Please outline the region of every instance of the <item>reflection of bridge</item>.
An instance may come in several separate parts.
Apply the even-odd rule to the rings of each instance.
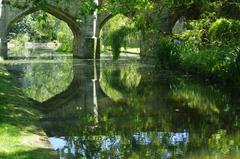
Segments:
[[[110,131],[119,132],[123,134],[135,133],[137,131],[151,131],[160,130],[164,131],[166,127],[174,131],[183,130],[189,127],[189,125],[193,126],[197,125],[196,116],[201,118],[201,114],[199,114],[190,109],[181,109],[181,113],[175,111],[175,105],[179,104],[169,98],[169,85],[171,81],[163,79],[157,82],[161,85],[155,85],[148,81],[151,81],[149,74],[143,71],[139,85],[135,86],[128,92],[127,92],[119,79],[120,75],[118,70],[113,69],[110,73],[104,73],[103,69],[111,70],[110,65],[106,68],[101,65],[101,89],[99,82],[100,66],[99,61],[93,62],[96,60],[73,60],[73,80],[67,89],[61,93],[40,104],[39,107],[44,113],[43,126],[48,134],[53,134],[59,136],[63,136],[68,131],[74,130],[72,133],[80,135],[85,132],[101,135],[105,135]],[[105,83],[114,83],[119,82],[122,87],[117,87],[115,88],[125,96],[121,99],[114,102],[114,88],[110,87],[111,91],[104,90],[102,83],[106,77]],[[132,72],[128,69],[128,74],[135,74]],[[145,90],[142,88],[144,87],[148,88]],[[149,93],[150,90],[153,91]],[[191,117],[189,116],[195,114]]]
[[[32,1],[26,0],[17,1],[5,0],[0,0],[0,56],[7,58],[7,35],[9,31],[15,23],[19,21],[26,16],[39,10],[42,10],[49,13],[57,18],[62,20],[67,23],[69,27],[72,31],[74,36],[73,45],[74,43],[74,51],[73,56],[80,58],[92,58],[94,57],[99,58],[100,48],[99,34],[101,29],[106,22],[113,16],[107,11],[102,11],[98,13],[97,10],[93,13],[86,13],[82,14],[84,7],[84,3],[88,3],[92,1],[70,0],[72,1],[64,0],[49,0],[41,1],[38,3]],[[167,12],[163,12],[162,18],[160,18],[159,28],[164,32],[169,32],[172,28],[176,19],[169,16],[173,16]],[[105,0],[91,0],[96,3],[99,9],[104,5]]]
[[[87,60],[79,62],[78,60],[74,60],[73,69],[73,80],[67,89],[61,93],[42,103],[39,106],[42,111],[47,113],[70,106],[74,105],[74,108],[78,107],[78,108],[82,109],[84,108],[90,111],[87,111],[97,117],[98,113],[98,103],[102,103],[97,99],[105,100],[105,99],[109,101],[110,103],[110,99],[106,97],[105,96],[100,87],[98,78],[99,72],[99,63],[94,60]]]
[[[188,144],[191,146],[197,142],[205,145],[205,140],[202,140],[202,136],[207,136],[215,130],[214,125],[216,121],[210,121],[205,112],[203,113],[194,108],[180,107],[180,111],[175,109],[184,102],[172,100],[168,97],[170,89],[169,85],[173,84],[170,80],[164,78],[156,81],[159,85],[149,82],[149,74],[143,73],[145,75],[136,89],[139,94],[135,94],[133,104],[130,104],[132,92],[125,95],[130,98],[128,103],[121,102],[115,103],[103,93],[98,82],[99,70],[99,63],[92,60],[74,60],[74,79],[68,88],[63,92],[43,103],[40,106],[45,113],[45,115],[41,122],[42,126],[49,137],[65,137],[63,143],[67,143],[61,147],[70,148],[74,148],[79,152],[83,150],[81,146],[86,147],[86,150],[92,150],[91,146],[102,146],[106,140],[111,139],[112,143],[116,143],[118,146],[127,145],[125,150],[121,149],[122,152],[126,152],[135,147],[140,146],[155,151],[156,149],[152,147],[153,143],[157,143],[156,148],[169,148],[174,151],[177,149],[172,149],[173,146],[183,148]],[[118,147],[110,142],[109,142],[109,147]],[[142,87],[148,88],[145,91],[140,93]],[[100,154],[105,151],[98,148]],[[141,100],[144,95],[147,100]],[[120,74],[113,74],[114,78]],[[166,145],[166,147],[159,146],[159,145]],[[118,138],[117,141],[113,138]],[[111,76],[111,74],[104,74]],[[149,93],[150,90],[154,91]],[[149,98],[148,93],[151,98]]]

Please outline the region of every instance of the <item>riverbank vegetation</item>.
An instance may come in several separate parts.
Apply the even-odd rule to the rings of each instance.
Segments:
[[[47,139],[42,129],[37,126],[37,121],[41,115],[39,112],[32,107],[34,103],[22,94],[20,89],[15,83],[9,74],[3,66],[0,66],[0,102],[0,158],[3,159],[51,159],[56,157],[48,145]]]
[[[225,81],[226,83],[230,83],[234,82],[239,84],[240,76],[239,77],[240,69],[239,65],[240,51],[240,46],[238,42],[239,33],[240,21],[232,19],[219,18],[217,17],[212,20],[212,23],[208,16],[204,19],[189,22],[191,28],[179,35],[182,42],[180,44],[176,44],[179,50],[178,52],[179,62],[179,67],[192,73],[196,73],[215,80]]]
[[[182,2],[174,0],[163,0],[159,1],[141,0],[137,0],[129,2],[124,0],[119,1],[113,0],[106,0],[103,6],[99,7],[99,12],[108,11],[113,17],[103,26],[101,35],[102,47],[104,51],[111,49],[114,60],[118,59],[120,52],[125,51],[141,49],[141,57],[153,57],[158,60],[157,68],[178,68],[187,72],[200,75],[206,78],[224,83],[234,83],[239,85],[240,81],[240,45],[238,41],[240,33],[239,29],[240,25],[239,17],[240,13],[240,6],[239,2],[222,1],[216,0],[212,1],[206,0],[189,0]],[[59,51],[68,52],[72,51],[72,43],[73,35],[67,25],[49,14],[39,11],[28,16],[18,23],[12,29],[9,35],[9,40],[17,45],[21,45],[27,41],[43,42],[48,41],[56,41],[60,43]],[[86,9],[93,10],[94,4],[86,2]]]
[[[127,15],[130,19],[134,21],[134,28],[140,31],[142,35],[141,57],[153,57],[158,60],[157,67],[160,68],[178,68],[187,72],[200,75],[205,78],[208,78],[214,81],[219,81],[226,84],[231,83],[240,84],[240,50],[239,37],[240,33],[239,29],[240,25],[239,16],[240,10],[240,6],[239,2],[231,1],[211,1],[205,0],[195,1],[186,1],[182,2],[173,0],[164,0],[155,2],[138,0],[127,4],[125,1],[111,1],[105,6],[115,14],[122,14]],[[173,27],[180,27],[177,32],[173,32]],[[121,31],[114,33],[122,37]],[[120,40],[118,44],[122,44]]]

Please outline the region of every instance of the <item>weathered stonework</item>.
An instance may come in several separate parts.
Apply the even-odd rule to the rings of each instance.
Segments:
[[[6,13],[6,9],[5,4],[4,6],[2,0],[0,0],[0,56],[3,56],[1,57],[6,58],[7,56],[7,37],[6,39],[7,34],[6,21],[7,23]]]

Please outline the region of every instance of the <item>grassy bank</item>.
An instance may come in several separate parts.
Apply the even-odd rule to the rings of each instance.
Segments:
[[[34,104],[28,98],[23,95],[21,91],[14,82],[14,81],[1,64],[0,66],[0,159],[49,159],[56,158],[55,154],[50,148],[48,144],[46,136],[42,129],[37,126],[37,122],[41,114],[31,106]]]

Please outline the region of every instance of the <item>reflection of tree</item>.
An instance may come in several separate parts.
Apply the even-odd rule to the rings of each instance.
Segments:
[[[180,101],[184,104],[181,105],[194,109],[196,109],[201,113],[206,114],[206,116],[208,115],[213,118],[212,119],[217,117],[221,110],[226,109],[226,108],[229,104],[229,100],[226,95],[220,92],[213,87],[210,86],[206,87],[201,86],[203,85],[198,84],[185,80],[181,79],[176,85],[172,85],[171,94],[173,98],[173,100]]]
[[[186,132],[182,133],[171,133],[149,132],[140,132],[140,133],[125,135],[127,136],[114,135],[110,135],[106,136],[102,135],[92,135],[90,132],[88,135],[80,137],[70,137],[64,138],[67,142],[65,146],[62,145],[65,152],[60,154],[63,156],[71,156],[66,154],[71,152],[74,157],[71,158],[77,158],[81,157],[88,158],[107,158],[111,157],[116,158],[131,158],[137,156],[141,158],[147,158],[149,157],[154,158],[158,158],[161,156],[166,159],[176,157],[181,157],[186,150],[187,140],[188,142],[188,136]],[[58,150],[62,152],[64,151]]]
[[[51,123],[44,126],[47,133],[51,136],[64,136],[67,143],[66,148],[70,150],[74,149],[73,158],[106,158],[110,157],[115,158],[157,158],[161,157],[167,159],[192,156],[196,157],[199,152],[203,159],[205,156],[228,155],[231,153],[238,153],[239,141],[239,136],[233,133],[238,127],[239,119],[236,115],[232,117],[233,113],[237,114],[237,107],[231,101],[229,96],[212,86],[205,86],[163,71],[160,74],[149,68],[140,67],[136,64],[103,64],[101,69],[100,82],[103,91],[108,97],[100,95],[101,90],[96,89],[98,97],[98,121],[96,124],[93,109],[93,89],[92,84],[93,74],[91,63],[82,63],[74,69],[74,80],[65,92],[64,97],[61,102],[52,101],[51,104],[55,104],[61,103],[62,106],[46,115],[46,120]]]
[[[212,135],[210,139],[209,137],[209,143],[210,153],[213,154],[221,154],[226,155],[231,153],[235,151],[235,153],[239,153],[238,150],[240,147],[239,142],[240,144],[240,135],[238,134],[232,135],[234,136],[228,135],[226,130],[220,130],[213,134]]]
[[[81,157],[86,158],[109,158],[107,157],[116,158],[157,158],[172,159],[184,157],[189,158],[190,155],[194,158],[208,158],[212,159],[217,156],[228,155],[230,151],[234,148],[234,152],[238,153],[237,149],[239,141],[239,137],[233,139],[233,138],[224,137],[221,131],[218,133],[213,135],[209,140],[209,144],[204,145],[205,149],[200,150],[196,151],[197,156],[194,151],[188,151],[192,149],[188,145],[189,139],[190,139],[187,132],[177,133],[173,133],[169,132],[165,133],[159,132],[141,132],[133,134],[123,135],[110,135],[106,136],[102,135],[96,135],[89,133],[85,136],[79,137],[71,137],[65,138],[67,145],[63,148],[67,151],[61,155],[64,156],[70,156],[67,158],[77,158]],[[238,159],[234,155],[232,155],[234,159]],[[217,139],[219,143],[214,143]],[[73,154],[66,154],[70,152]]]
[[[202,150],[207,154],[208,154],[219,149],[216,154],[223,155],[222,151],[229,154],[237,150],[239,142],[236,135],[232,135],[231,130],[236,128],[236,123],[239,123],[236,111],[238,111],[236,105],[231,102],[230,98],[225,92],[225,94],[215,87],[211,86],[205,86],[195,82],[182,78],[177,78],[167,72],[163,72],[160,76],[155,73],[157,72],[142,69],[140,70],[141,82],[138,86],[126,92],[126,87],[121,86],[120,70],[124,69],[124,65],[120,68],[110,69],[108,64],[107,70],[103,70],[101,76],[101,86],[103,86],[103,91],[110,97],[114,99],[119,99],[123,100],[123,106],[120,104],[111,109],[109,107],[102,112],[104,115],[104,120],[114,128],[115,123],[117,127],[114,131],[126,130],[126,132],[156,129],[168,131],[179,129],[181,130],[186,129],[190,131],[190,140],[188,144],[188,152],[198,152]],[[225,142],[212,142],[212,137],[216,137],[215,133],[219,134],[218,131],[220,128],[225,129],[226,135]],[[121,127],[123,120],[129,127],[125,125]],[[234,141],[234,146],[229,145]],[[117,92],[115,94],[111,92]],[[230,147],[227,150],[226,147]],[[214,146],[215,150],[212,149]]]
[[[32,63],[24,66],[24,70],[23,85],[25,94],[35,100],[42,102],[50,98],[66,89],[67,87],[71,82],[73,77],[72,68],[72,64],[70,61],[66,61],[58,60],[60,61],[56,61],[53,63]]]
[[[112,64],[102,63],[100,77],[100,81],[101,87],[106,94],[115,101],[123,100],[124,97],[133,90],[138,87],[139,84],[141,80],[141,75],[138,70],[138,63],[127,65],[122,65],[117,67],[121,67],[121,69],[116,69],[116,65]]]

